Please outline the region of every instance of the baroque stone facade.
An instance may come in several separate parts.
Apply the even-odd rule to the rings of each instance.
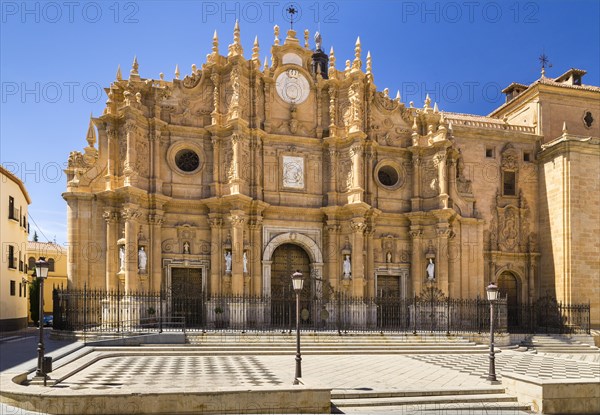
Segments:
[[[427,97],[422,105],[406,104],[375,87],[370,53],[364,61],[360,41],[356,41],[354,57],[338,71],[333,49],[326,56],[317,35],[315,49],[310,49],[306,30],[303,45],[292,29],[283,40],[276,25],[270,60],[260,64],[258,40],[248,61],[243,55],[238,24],[226,56],[220,55],[217,34],[205,63],[181,79],[178,67],[172,81],[141,78],[136,58],[127,80],[119,71],[109,89],[105,113],[91,120],[84,152],[71,152],[67,170],[69,262],[68,276],[71,287],[134,290],[174,289],[179,281],[196,281],[190,287],[208,295],[217,293],[271,295],[278,288],[285,258],[309,271],[312,289],[328,289],[359,297],[387,294],[410,297],[432,283],[447,296],[467,298],[483,296],[489,281],[498,281],[511,302],[522,305],[548,293],[566,301],[592,301],[593,325],[599,325],[598,211],[579,210],[587,188],[598,190],[599,156],[600,88],[581,85],[582,71],[572,70],[555,80],[543,76],[531,86],[513,84],[505,90],[508,102],[487,117],[443,112]],[[579,251],[580,236],[586,238],[584,251]],[[557,133],[556,123],[569,125]]]

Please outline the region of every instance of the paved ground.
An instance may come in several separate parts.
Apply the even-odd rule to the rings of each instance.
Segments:
[[[53,372],[53,378],[64,376],[98,357],[107,356],[63,379],[56,387],[85,393],[92,390],[127,389],[133,391],[202,390],[232,387],[256,387],[290,385],[293,381],[295,365],[294,355],[239,355],[217,356],[195,355],[188,353],[195,348],[184,348],[180,351],[165,351],[159,354],[151,348],[128,348],[126,356],[108,356],[106,351],[95,351]],[[375,391],[465,389],[491,388],[485,378],[488,366],[488,354],[412,354],[408,355],[362,354],[343,354],[339,355],[305,355],[302,362],[303,378],[306,384],[341,390]],[[505,350],[497,354],[496,366],[499,374],[511,372],[543,379],[592,379],[600,382],[600,362],[597,354],[583,360],[581,354],[571,358],[567,355],[553,356]],[[34,359],[37,331],[28,330],[23,333],[0,337],[0,355],[3,369],[23,362],[22,355]],[[33,413],[0,404],[0,415],[29,415]],[[73,348],[78,345],[67,342],[49,341],[49,349],[55,349],[61,345]],[[384,413],[386,409],[365,408],[364,413]],[[35,361],[27,361],[22,366],[35,366]]]

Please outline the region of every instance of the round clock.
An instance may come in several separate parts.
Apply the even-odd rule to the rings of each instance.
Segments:
[[[305,76],[295,69],[289,69],[286,71],[281,73],[276,80],[276,89],[279,96],[285,102],[292,104],[300,104],[306,100],[310,91],[310,87],[308,81]]]

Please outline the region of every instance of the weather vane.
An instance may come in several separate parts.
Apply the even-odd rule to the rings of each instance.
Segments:
[[[552,66],[547,55],[543,52],[541,56],[538,58],[541,64],[542,68],[541,71],[543,76],[545,73],[545,69],[546,67],[551,68]]]
[[[292,31],[293,29],[293,23],[294,15],[298,13],[298,10],[292,5],[286,9],[286,11],[290,16],[290,27]]]

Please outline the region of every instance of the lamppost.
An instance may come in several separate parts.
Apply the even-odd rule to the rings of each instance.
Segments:
[[[490,342],[489,365],[489,369],[488,373],[487,380],[493,383],[497,381],[495,366],[494,338],[494,304],[498,297],[498,288],[493,281],[488,286],[486,290],[487,294],[487,298],[490,303]]]
[[[301,367],[300,337],[300,311],[299,302],[300,292],[302,291],[304,282],[303,274],[297,271],[291,276],[292,280],[293,288],[295,292],[296,296],[296,361],[295,378],[293,384],[297,385],[301,382],[298,380],[302,378]]]
[[[43,332],[44,322],[44,313],[43,309],[44,303],[44,296],[43,291],[44,285],[44,281],[47,277],[49,268],[49,264],[45,259],[45,257],[40,257],[38,261],[36,261],[36,275],[39,281],[39,340],[37,348],[38,356],[38,363],[35,378],[39,379],[43,378],[44,387],[46,385],[47,379],[47,375],[44,371],[43,362],[44,364],[44,350],[45,352]]]

